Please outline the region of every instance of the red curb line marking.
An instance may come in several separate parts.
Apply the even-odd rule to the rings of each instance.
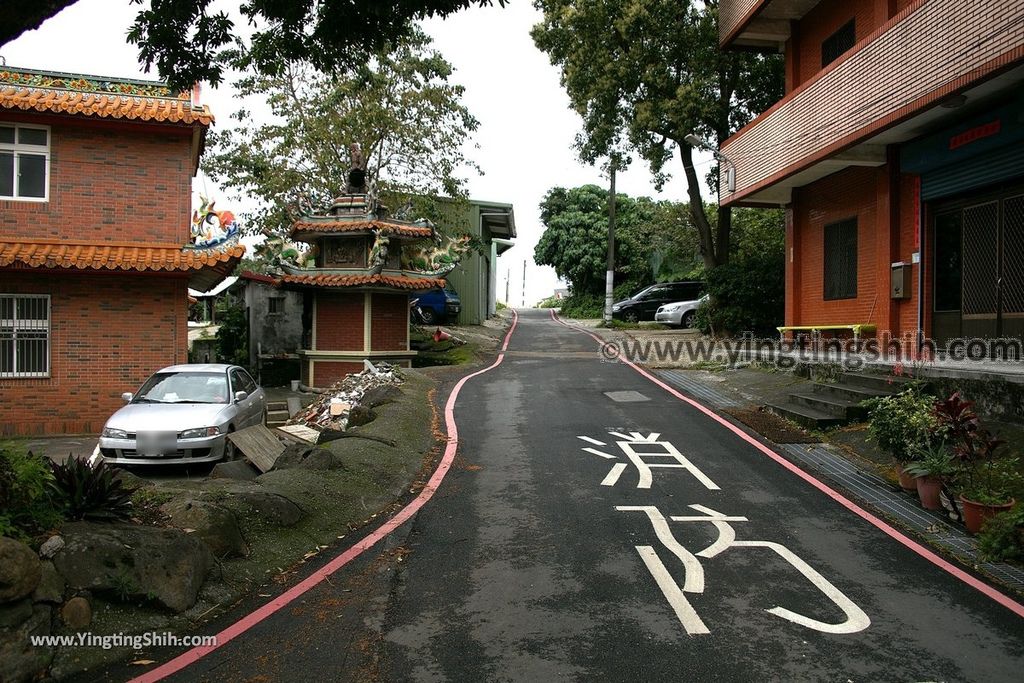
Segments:
[[[497,358],[492,365],[461,378],[451,392],[445,406],[445,420],[448,436],[446,448],[437,468],[417,497],[380,527],[293,587],[216,634],[216,645],[195,647],[152,670],[132,679],[128,683],[151,683],[162,680],[192,664],[231,641],[295,600],[373,546],[407,521],[431,499],[452,465],[458,445],[458,432],[454,417],[454,406],[463,385],[470,379],[490,371],[502,363],[510,340],[518,322],[518,315],[513,308],[513,322],[505,337]]]
[[[725,427],[782,466],[860,517],[919,555],[1018,615],[1024,618],[1024,605],[1014,600],[952,564],[847,498],[823,482],[817,479],[702,404],[678,392],[619,353],[617,359],[682,401],[687,403]],[[586,334],[603,346],[608,342],[591,332],[564,322],[551,310],[551,319],[570,329]]]

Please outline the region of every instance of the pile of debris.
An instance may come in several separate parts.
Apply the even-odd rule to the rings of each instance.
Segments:
[[[364,371],[349,375],[335,384],[318,399],[293,415],[286,423],[286,427],[292,425],[303,425],[319,431],[329,430],[344,431],[350,423],[350,416],[359,406],[364,396],[369,391],[383,387],[397,386],[405,382],[398,367],[387,363],[374,364],[366,361]]]

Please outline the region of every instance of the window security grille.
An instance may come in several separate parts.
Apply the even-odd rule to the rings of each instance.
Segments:
[[[857,298],[858,225],[856,217],[826,225],[824,229],[824,276],[823,291],[825,300]]]
[[[856,41],[855,20],[851,19],[823,42],[821,48],[821,66],[824,68],[854,46]]]
[[[16,295],[0,294],[0,378],[49,377],[50,299],[49,295]]]

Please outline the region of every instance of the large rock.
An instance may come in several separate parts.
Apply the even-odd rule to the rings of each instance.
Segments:
[[[376,413],[366,405],[358,404],[351,408],[348,417],[347,423],[348,427],[355,427],[362,426],[371,422],[376,418]]]
[[[397,385],[387,384],[368,389],[363,395],[359,401],[360,404],[372,408],[392,402],[402,396],[402,391]]]
[[[40,547],[39,552],[40,558],[49,559],[51,558],[64,547],[64,541],[62,537],[58,535],[55,535],[46,540]]]
[[[112,597],[130,601],[152,599],[177,613],[192,606],[214,559],[208,547],[198,538],[179,530],[119,524],[101,524],[86,522],[73,522],[63,525],[62,534],[67,545],[53,557],[55,567],[71,588],[106,593]]]
[[[245,557],[248,553],[248,548],[240,530],[234,513],[220,505],[205,501],[190,499],[180,499],[161,505],[161,511],[168,516],[172,526],[182,529],[191,529],[205,542],[216,557]]]
[[[250,481],[254,479],[259,475],[259,471],[249,464],[247,460],[242,459],[218,463],[212,469],[209,475],[210,479],[227,479],[245,481]]]
[[[342,461],[328,450],[304,444],[294,444],[287,447],[275,463],[273,470],[281,470],[298,468],[319,471],[327,470],[344,469]]]
[[[41,579],[39,584],[33,592],[32,599],[35,602],[59,603],[63,601],[64,587],[64,581],[51,561],[45,561],[41,563]]]
[[[30,595],[39,583],[41,575],[40,561],[36,554],[24,543],[5,537],[0,537],[0,604],[21,599]]]
[[[51,608],[46,605],[37,605],[30,610],[32,615],[15,629],[0,629],[0,681],[7,683],[27,683],[41,677],[49,666],[54,654],[53,649],[41,646],[33,646],[30,640],[32,636],[43,636],[51,634]]]
[[[61,619],[68,628],[72,630],[80,630],[84,629],[90,625],[92,621],[92,609],[90,604],[86,598],[80,596],[76,596],[68,600],[63,606],[60,611]]]
[[[9,629],[18,627],[32,616],[33,612],[33,606],[31,598],[25,598],[21,600],[0,605],[0,629]]]
[[[272,525],[287,527],[293,526],[303,518],[304,512],[291,500],[281,495],[257,489],[251,490],[239,490],[233,491],[231,496],[224,500],[225,505],[234,508],[239,504],[250,512],[256,515],[265,522]]]

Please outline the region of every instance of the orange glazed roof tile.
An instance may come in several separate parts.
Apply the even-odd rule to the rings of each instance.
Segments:
[[[206,105],[193,106],[189,94],[174,95],[163,83],[154,82],[104,79],[99,77],[52,73],[21,69],[5,69],[0,66],[0,109],[32,111],[122,119],[190,124],[197,123],[207,126],[215,120]]]
[[[188,271],[199,270],[209,266],[227,265],[242,257],[246,248],[240,244],[223,251],[183,249],[177,246],[120,245],[106,244],[83,244],[13,241],[0,240],[0,266],[56,268],[87,270],[154,271]]]
[[[378,220],[361,220],[353,221],[331,220],[301,220],[294,223],[292,229],[291,235],[303,232],[320,233],[341,233],[379,230],[389,235],[430,238],[433,234],[433,230],[428,226],[406,225]]]
[[[380,285],[399,289],[412,290],[430,289],[445,286],[445,280],[438,278],[415,278],[406,276],[370,275],[348,275],[326,274],[324,275],[283,275],[277,282],[284,284],[324,287],[354,287]]]

